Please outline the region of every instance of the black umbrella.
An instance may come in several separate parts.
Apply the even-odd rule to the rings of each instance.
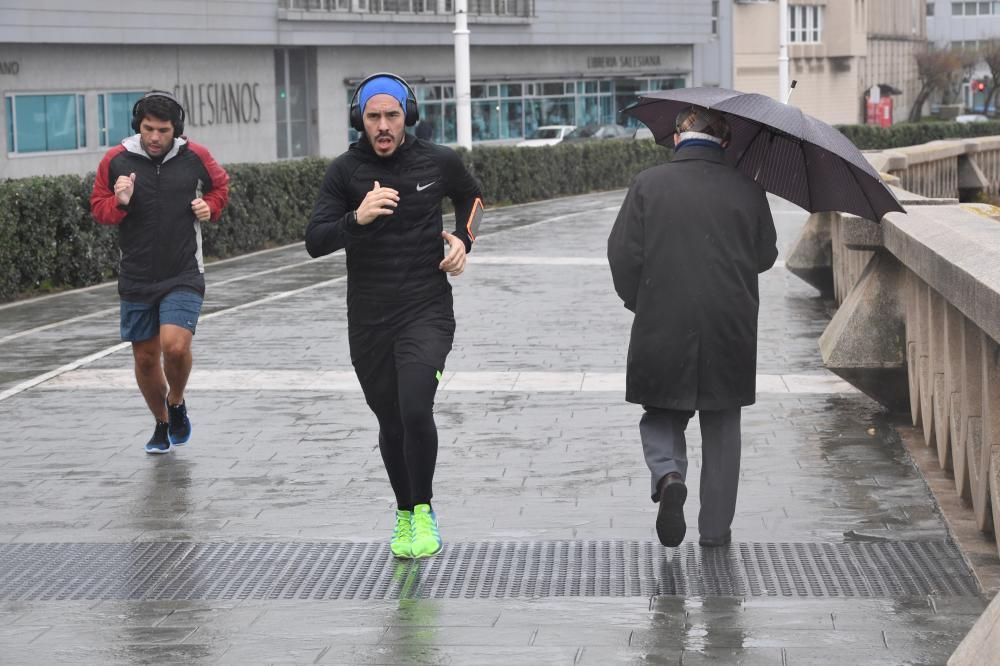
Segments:
[[[829,125],[802,112],[798,108],[781,103],[767,96],[717,88],[678,88],[676,89],[643,93],[638,101],[623,110],[648,126],[659,144],[672,145],[676,115],[691,104],[712,109],[725,114],[733,135],[726,151],[726,161],[752,178],[766,190],[811,212],[839,211],[878,221],[888,212],[905,211],[874,169],[849,139]]]

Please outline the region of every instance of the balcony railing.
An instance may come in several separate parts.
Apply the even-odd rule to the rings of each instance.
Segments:
[[[453,0],[279,0],[279,7],[286,10],[316,12],[376,14],[445,15],[451,15],[454,11]],[[468,0],[468,11],[470,16],[486,16],[527,18],[534,16],[534,0]]]

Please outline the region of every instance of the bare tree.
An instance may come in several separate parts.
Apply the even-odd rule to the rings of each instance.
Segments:
[[[990,79],[987,83],[987,87],[985,91],[984,113],[988,113],[991,101],[995,95],[998,89],[998,76],[1000,76],[1000,40],[991,40],[982,47],[980,53],[982,59],[984,60],[990,71]]]
[[[960,70],[962,65],[960,57],[956,53],[949,50],[939,50],[931,48],[915,55],[921,88],[910,110],[908,119],[911,123],[921,120],[923,107],[927,100],[934,92],[947,90],[952,77]]]
[[[962,101],[961,94],[963,83],[970,79],[976,66],[983,57],[980,50],[972,49],[958,49],[953,52],[959,60],[959,66],[949,78],[948,86],[942,92],[942,104],[954,104]]]

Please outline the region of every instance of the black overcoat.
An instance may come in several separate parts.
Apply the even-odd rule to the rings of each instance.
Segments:
[[[680,145],[669,163],[645,170],[634,178],[608,240],[608,257],[616,290],[627,308],[635,313],[627,359],[626,400],[648,406],[684,410],[719,410],[755,403],[757,317],[759,305],[758,274],[770,268],[777,258],[776,233],[764,190],[749,178],[724,163],[722,149],[711,145]]]

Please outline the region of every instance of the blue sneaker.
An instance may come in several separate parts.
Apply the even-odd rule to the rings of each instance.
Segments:
[[[184,445],[190,438],[192,431],[192,426],[186,411],[186,402],[183,402],[179,405],[167,405],[169,417],[169,439],[171,444],[177,446]]]
[[[153,454],[161,454],[168,453],[171,449],[171,443],[168,434],[168,424],[157,420],[155,429],[152,436],[145,446],[146,453]]]

